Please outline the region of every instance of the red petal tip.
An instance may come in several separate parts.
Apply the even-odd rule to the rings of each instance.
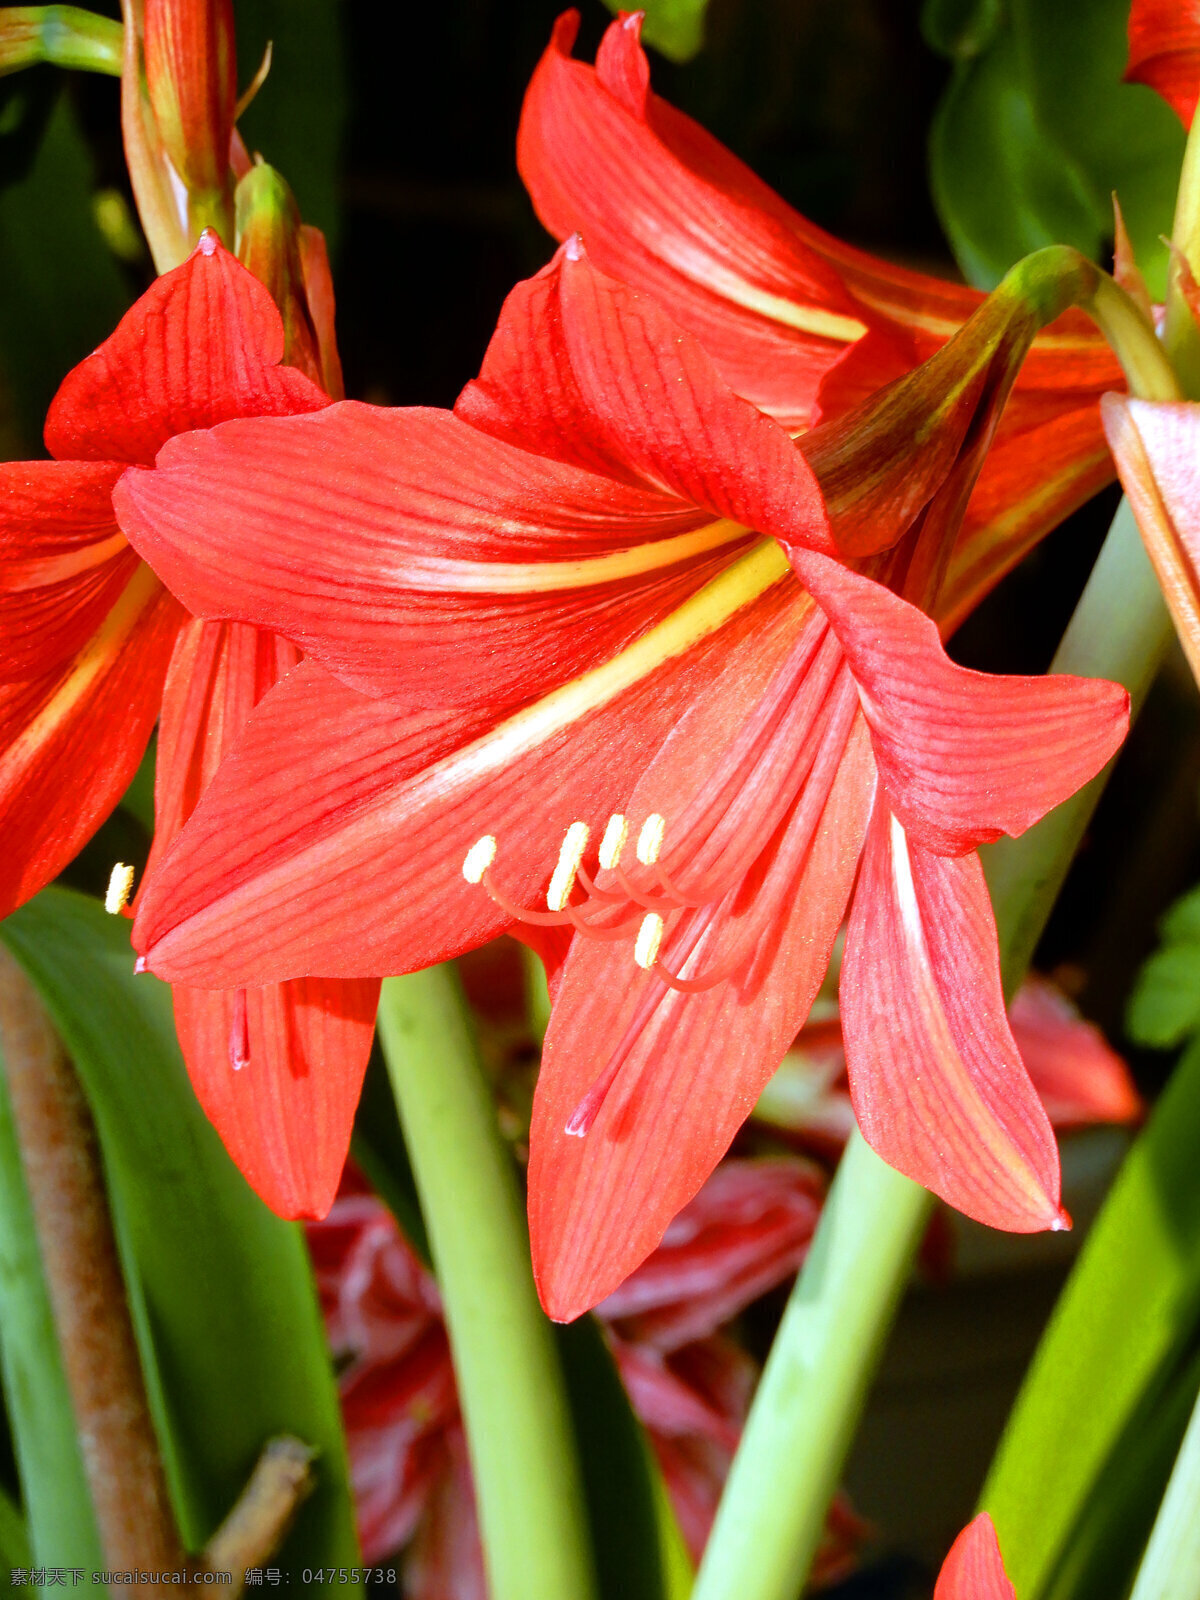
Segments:
[[[573,261],[580,261],[584,255],[584,249],[581,235],[576,231],[570,235],[563,245],[563,251],[566,259]]]
[[[220,247],[221,243],[219,236],[213,228],[207,226],[201,233],[198,243],[198,249],[205,257],[212,257]]]
[[[145,955],[139,955],[136,959],[133,966],[133,971],[135,975],[143,974],[149,970]]]
[[[645,10],[620,13],[619,21],[626,31],[634,34],[635,38],[640,39],[640,33],[645,17]]]
[[[1050,1231],[1059,1232],[1070,1231],[1073,1227],[1073,1220],[1065,1208],[1060,1207],[1056,1216],[1050,1227]]]

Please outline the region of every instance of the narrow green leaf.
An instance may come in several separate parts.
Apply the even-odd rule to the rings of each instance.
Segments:
[[[29,1525],[29,1541],[35,1561],[94,1569],[102,1565],[100,1547],[75,1430],[74,1414],[63,1370],[4,1078],[0,1071],[0,1351],[5,1395]],[[19,1565],[8,1541],[3,1544],[6,1559]]]
[[[691,1586],[690,1563],[644,1432],[634,1413],[599,1324],[590,1315],[554,1330],[564,1373],[581,1463],[601,1600],[687,1600]]]
[[[1131,1037],[1142,1045],[1158,1048],[1174,1048],[1200,1025],[1200,941],[1167,946],[1155,953],[1141,969],[1128,1007],[1127,1026]]]
[[[1106,1475],[1120,1465],[1141,1417],[1152,1411],[1200,1326],[1200,1166],[1195,1155],[1200,1132],[1200,1046],[1187,1052],[1148,1124],[1133,1146],[1063,1293],[1013,1411],[981,1499],[994,1518],[1016,1591],[1026,1600],[1094,1591],[1058,1588],[1057,1577],[1079,1559],[1071,1554]]]
[[[59,97],[30,171],[0,193],[0,366],[11,392],[25,452],[38,454],[45,411],[65,374],[110,333],[129,303],[128,288],[96,224],[92,208],[93,184],[90,162],[68,99]]]
[[[703,45],[708,0],[643,0],[644,18],[641,35],[643,42],[675,62],[686,62],[698,53]],[[630,9],[620,0],[605,0],[605,4],[615,13]]]
[[[5,1492],[0,1489],[0,1570],[10,1576],[13,1567],[29,1566],[33,1561],[28,1529],[20,1509],[14,1500]]]
[[[237,1498],[267,1438],[288,1431],[318,1449],[318,1486],[278,1558],[282,1566],[354,1565],[357,1551],[337,1396],[302,1230],[273,1216],[244,1183],[194,1099],[175,1040],[169,990],[149,975],[134,977],[126,921],[106,916],[97,901],[52,887],[7,920],[2,936],[37,986],[84,1083],[95,1116],[151,1401],[185,1543],[198,1550]]]

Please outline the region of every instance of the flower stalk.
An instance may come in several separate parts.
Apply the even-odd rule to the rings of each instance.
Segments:
[[[380,1036],[419,1192],[444,1308],[473,1471],[491,1600],[589,1600],[594,1587],[582,1489],[562,1380],[549,1324],[538,1304],[517,1183],[466,1023],[461,995],[448,968],[439,967],[384,982],[379,1014]]]

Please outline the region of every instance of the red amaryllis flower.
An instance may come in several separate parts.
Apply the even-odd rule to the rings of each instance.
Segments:
[[[172,435],[234,417],[319,411],[330,398],[300,372],[281,364],[284,330],[268,292],[209,234],[185,264],[155,281],[106,342],[66,378],[50,410],[44,437],[54,460],[0,464],[0,817],[8,843],[0,869],[0,915],[26,900],[60,871],[112,810],[130,781],[161,711],[156,803],[156,857],[183,825],[220,756],[257,700],[299,657],[293,645],[237,623],[193,622],[128,545],[111,506],[112,488],[129,463],[149,463]],[[174,995],[179,1036],[197,1094],[249,1179],[275,1208],[296,1215],[327,1207],[335,1189],[370,1042],[377,984],[304,978],[290,985],[214,994],[180,987]]]
[[[263,704],[144,894],[135,935],[154,969],[181,982],[267,982],[302,972],[411,971],[521,924],[564,947],[531,1133],[530,1219],[539,1289],[552,1316],[568,1319],[602,1298],[646,1255],[714,1166],[805,1018],[857,878],[841,986],[855,1110],[868,1137],[889,1160],[975,1216],[1017,1230],[1059,1225],[1057,1150],[1004,1018],[993,921],[975,845],[1025,828],[1098,769],[1123,737],[1128,699],[1117,686],[1064,678],[989,678],[952,665],[928,616],[838,559],[814,473],[779,426],[729,391],[702,348],[645,297],[603,277],[574,244],[510,297],[481,372],[452,414],[337,405],[309,418],[236,422],[168,445],[154,472],[132,470],[118,490],[123,526],[197,614],[232,615],[286,633],[309,657]],[[856,417],[810,434],[840,539],[872,557],[872,569],[912,594],[930,593],[1020,342],[1020,298],[999,296],[929,366]]]
[[[1200,90],[1200,5],[1194,0],[1133,0],[1128,26],[1129,54],[1126,80],[1145,84],[1157,91],[1173,108],[1186,126],[1190,126]]]
[[[806,221],[702,128],[650,90],[648,62],[638,42],[642,13],[624,13],[605,33],[594,68],[571,58],[579,13],[562,15],[527,92],[518,139],[518,165],[542,222],[560,241],[579,231],[597,267],[653,295],[681,325],[699,337],[729,385],[793,432],[841,412],[939,349],[978,307],[983,296],[973,290],[892,265],[844,244]],[[951,626],[1036,540],[1112,478],[1096,406],[1101,391],[1123,387],[1122,377],[1105,343],[1083,316],[1070,312],[1034,344],[965,515],[960,549],[952,556],[940,602],[944,625]]]
[[[1008,1011],[1013,1037],[1052,1125],[1057,1129],[1075,1129],[1099,1123],[1127,1123],[1139,1119],[1144,1108],[1125,1062],[1108,1044],[1098,1028],[1083,1019],[1071,1001],[1050,981],[1034,975],[1020,989]],[[808,1021],[760,1100],[755,1114],[770,1124],[802,1137],[823,1153],[836,1153],[855,1126],[845,1071],[845,1053],[840,1022],[835,1013]]]
[[[410,1542],[404,1591],[416,1600],[486,1595],[472,1488],[437,1289],[380,1202],[367,1193],[345,1192],[326,1219],[307,1230],[331,1344],[347,1363],[340,1384],[363,1553],[368,1562],[385,1559]],[[741,1429],[756,1375],[752,1361],[719,1329],[756,1297],[793,1274],[804,1257],[820,1208],[821,1176],[801,1160],[726,1161],[668,1230],[658,1250],[598,1309],[635,1411],[645,1425],[689,1549],[699,1559]],[[830,1518],[818,1571],[829,1580],[849,1565],[864,1528],[841,1498]]]
[[[1005,1572],[994,1525],[987,1512],[978,1515],[957,1538],[942,1567],[934,1593],[934,1600],[1016,1600],[1015,1591]]]

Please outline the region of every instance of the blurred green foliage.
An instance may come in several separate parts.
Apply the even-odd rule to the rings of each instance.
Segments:
[[[930,133],[931,182],[939,214],[964,274],[979,287],[991,288],[1016,259],[1043,245],[1065,241],[1098,261],[1110,250],[1113,233],[1112,193],[1117,192],[1134,246],[1153,294],[1162,297],[1167,254],[1159,236],[1169,231],[1184,141],[1178,118],[1149,88],[1124,83],[1128,0],[926,0],[922,21],[928,44],[954,59],[954,72]]]

